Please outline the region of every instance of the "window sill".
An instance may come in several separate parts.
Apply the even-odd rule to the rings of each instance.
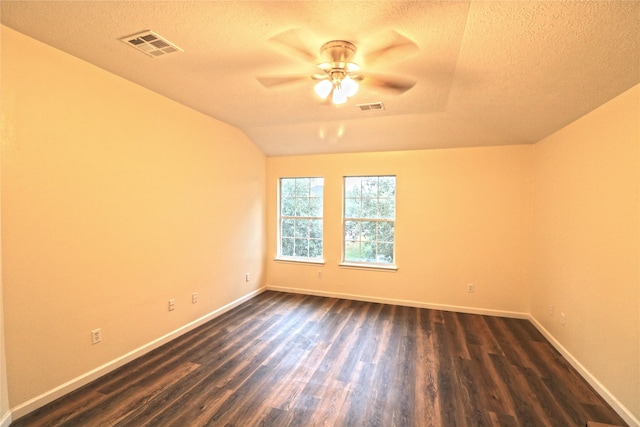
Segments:
[[[303,264],[324,265],[325,263],[324,259],[316,259],[318,260],[303,258],[290,258],[276,257],[273,261],[286,263]]]
[[[396,272],[399,268],[395,265],[370,264],[357,263],[343,262],[339,264],[340,267],[356,269],[371,270],[379,270],[392,272]]]

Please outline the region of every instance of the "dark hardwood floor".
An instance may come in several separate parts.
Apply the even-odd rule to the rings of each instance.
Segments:
[[[267,291],[221,316],[80,389],[14,422],[12,426],[366,426],[584,426],[588,420],[626,425],[528,321]]]

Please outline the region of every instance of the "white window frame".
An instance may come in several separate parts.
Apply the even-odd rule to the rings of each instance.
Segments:
[[[278,205],[277,244],[276,260],[280,261],[295,262],[318,264],[324,264],[324,177],[316,176],[302,176],[300,177],[282,177],[278,179]],[[319,212],[320,216],[308,215],[283,215],[283,180],[302,180],[304,179],[318,179],[322,180],[322,194],[320,198],[321,207]],[[285,255],[282,253],[283,235],[283,220],[320,220],[322,229],[320,238],[311,238],[308,233],[306,237],[298,237],[305,239],[310,242],[312,240],[319,240],[321,243],[321,255],[317,257],[310,257],[291,255]],[[294,204],[299,198],[303,198],[302,196],[294,195]],[[294,236],[292,237],[295,246],[295,225],[294,228]],[[309,194],[306,198],[310,199],[316,199]]]
[[[355,175],[353,176],[343,176],[343,201],[342,224],[342,261],[340,265],[345,267],[366,268],[371,268],[389,270],[397,270],[396,247],[397,247],[396,238],[396,230],[397,188],[397,175]],[[347,180],[351,178],[384,178],[389,177],[394,178],[393,213],[393,218],[381,218],[377,217],[373,218],[359,217],[347,217]],[[391,223],[393,228],[393,241],[392,262],[388,263],[357,260],[346,260],[347,232],[347,221],[354,221],[359,222],[361,227],[363,222],[371,222],[380,223],[382,222]],[[377,249],[378,243],[387,243],[385,242],[378,242],[378,232],[379,228],[377,224],[376,229],[376,236],[374,243]],[[360,195],[361,203],[363,198],[361,193]]]

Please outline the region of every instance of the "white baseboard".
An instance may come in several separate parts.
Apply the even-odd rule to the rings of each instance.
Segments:
[[[217,317],[252,298],[266,290],[265,288],[260,288],[234,301],[171,332],[111,361],[46,392],[12,408],[9,414],[9,423],[12,416],[17,419],[79,388],[104,375],[180,336]],[[4,418],[0,427],[5,427]]]
[[[379,303],[403,306],[422,308],[472,314],[476,314],[523,319],[529,319],[529,313],[485,309],[462,306],[426,303],[416,301],[373,297],[361,295],[338,293],[304,289],[273,286],[269,285],[267,290],[311,295],[352,300]]]
[[[594,376],[562,345],[558,342],[554,336],[547,330],[542,325],[535,317],[529,315],[528,319],[558,351],[579,373],[607,402],[625,421],[630,427],[640,427],[640,421]]]
[[[7,411],[0,419],[0,427],[9,427],[12,421],[12,413],[11,411]]]

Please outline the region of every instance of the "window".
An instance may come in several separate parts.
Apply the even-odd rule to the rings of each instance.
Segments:
[[[395,262],[394,245],[396,180],[396,176],[360,176],[358,177],[344,177],[344,263],[376,264],[382,266],[393,266]]]
[[[321,262],[323,255],[323,198],[324,182],[323,178],[313,177],[309,178],[280,178],[279,237],[278,258],[296,260]]]

